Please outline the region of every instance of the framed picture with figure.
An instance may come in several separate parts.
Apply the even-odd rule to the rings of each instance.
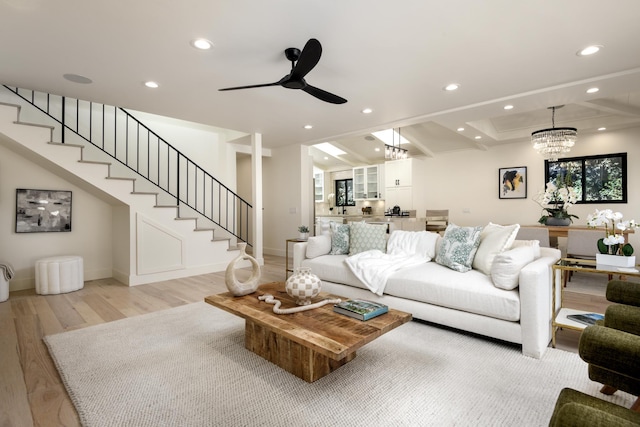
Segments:
[[[527,196],[527,167],[510,167],[508,168],[499,168],[499,199],[525,199]]]

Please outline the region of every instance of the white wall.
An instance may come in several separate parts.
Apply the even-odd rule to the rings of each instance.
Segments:
[[[264,253],[285,256],[285,239],[297,237],[299,225],[310,224],[310,217],[313,207],[313,184],[312,161],[308,154],[308,148],[304,146],[288,146],[271,150],[272,156],[263,158],[263,192],[264,214]],[[306,187],[306,199],[303,200],[302,195]],[[303,168],[302,162],[307,163]]]
[[[9,262],[17,272],[10,284],[11,291],[35,287],[35,277],[34,266],[37,259],[59,255],[82,255],[84,259],[85,280],[93,280],[112,276],[112,206],[74,185],[19,155],[0,144],[0,262]],[[64,190],[72,190],[72,232],[25,233],[15,233],[15,205],[17,188]]]

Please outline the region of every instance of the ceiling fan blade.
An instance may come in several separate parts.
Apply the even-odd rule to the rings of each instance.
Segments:
[[[318,88],[308,85],[301,89],[311,95],[323,101],[335,104],[342,104],[347,102],[347,100],[341,97],[328,92]]]
[[[255,88],[272,86],[276,86],[280,85],[280,81],[278,82],[271,83],[243,86],[233,87],[218,89],[220,91],[226,91],[244,89]]]
[[[322,53],[322,47],[320,43],[317,39],[312,38],[308,40],[300,54],[300,56],[291,73],[291,79],[296,80],[304,78],[318,63]]]

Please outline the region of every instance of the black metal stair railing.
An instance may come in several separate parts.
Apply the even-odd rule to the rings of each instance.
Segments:
[[[177,205],[181,203],[191,208],[242,241],[250,245],[250,221],[252,209],[251,205],[137,119],[123,108],[86,101],[3,85],[8,89],[62,125],[54,129],[54,140],[64,143],[66,134],[69,130],[150,182],[174,198]]]

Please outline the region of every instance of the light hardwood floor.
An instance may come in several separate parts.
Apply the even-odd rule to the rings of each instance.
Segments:
[[[0,304],[0,374],[2,381],[0,392],[0,426],[79,426],[79,420],[46,347],[42,340],[44,336],[170,308],[203,300],[205,296],[226,291],[224,283],[224,272],[210,274],[131,287],[126,286],[112,279],[88,281],[82,290],[60,295],[37,295],[34,290],[12,292],[8,301]],[[285,258],[266,255],[261,278],[262,283],[284,280]],[[608,303],[603,297],[565,292],[565,302],[601,312]],[[579,333],[563,330],[557,335],[557,347],[570,351],[577,351]],[[238,278],[244,280],[250,272],[238,270]]]

